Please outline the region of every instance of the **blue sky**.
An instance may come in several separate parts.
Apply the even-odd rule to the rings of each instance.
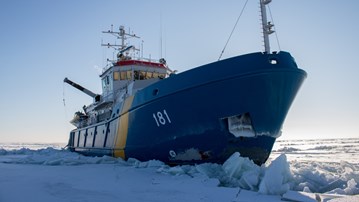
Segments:
[[[72,126],[68,122],[72,117],[73,113],[92,101],[90,97],[62,83],[63,78],[67,77],[100,94],[99,70],[105,65],[106,56],[113,54],[111,50],[100,46],[101,40],[108,40],[101,32],[109,29],[110,25],[129,27],[144,40],[144,55],[157,59],[160,55],[160,37],[162,32],[162,56],[165,57],[171,68],[181,72],[200,65],[216,61],[246,0],[234,0],[218,1],[210,0],[182,1],[146,0],[124,1],[116,0],[96,1],[92,0],[60,1],[36,0],[1,0],[0,5],[0,90],[1,94],[0,105],[0,142],[66,142]],[[359,1],[354,0],[340,1],[333,0],[301,1],[273,0],[270,6],[278,36],[281,50],[289,51],[295,58],[299,66],[308,72],[308,76],[289,112],[283,128],[282,139],[359,137],[359,81],[358,54],[359,40],[357,36],[359,31]],[[222,58],[263,50],[257,1],[250,0]],[[275,37],[271,36],[272,50],[279,50]]]

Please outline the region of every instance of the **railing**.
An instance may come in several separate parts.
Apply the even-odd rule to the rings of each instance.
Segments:
[[[147,62],[160,63],[161,63],[160,60],[148,58],[138,57],[130,57],[132,58],[128,60],[135,60]],[[115,64],[120,61],[121,61],[120,59],[114,60],[109,60],[109,59],[106,61],[110,62],[102,69],[102,73],[103,73],[113,66]]]

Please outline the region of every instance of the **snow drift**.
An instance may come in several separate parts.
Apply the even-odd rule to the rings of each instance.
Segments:
[[[266,165],[258,166],[247,158],[242,158],[239,153],[235,153],[222,165],[209,163],[171,167],[157,160],[142,162],[135,159],[124,160],[106,156],[102,157],[87,157],[61,149],[61,145],[45,144],[0,144],[0,201],[35,201],[39,202],[48,201],[60,202],[65,201],[186,201],[301,201],[359,201],[359,163],[359,139],[340,139],[338,140],[307,140],[277,141],[273,152]]]

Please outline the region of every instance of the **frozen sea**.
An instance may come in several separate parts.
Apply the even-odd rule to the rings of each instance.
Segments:
[[[266,164],[261,166],[256,165],[246,158],[242,158],[239,153],[235,153],[222,165],[205,163],[205,164],[170,167],[159,161],[154,160],[143,162],[132,159],[126,161],[109,157],[87,157],[62,149],[66,144],[0,144],[0,202],[34,201],[38,202],[89,201],[160,201],[227,201],[231,202],[246,201],[359,201],[359,138],[349,139],[293,140],[278,140],[274,146],[272,154]]]

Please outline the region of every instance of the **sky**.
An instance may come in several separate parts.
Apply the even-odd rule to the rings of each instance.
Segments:
[[[246,0],[235,0],[217,1],[213,0],[175,1],[155,0],[151,1],[139,0],[130,1],[116,0],[97,1],[79,0],[50,1],[46,0],[0,0],[0,7],[0,130],[0,142],[67,142],[69,131],[74,127],[69,123],[75,111],[92,102],[92,98],[63,83],[65,76],[97,93],[101,93],[101,85],[98,75],[106,64],[106,58],[111,57],[112,50],[100,46],[101,41],[111,40],[100,32],[110,29],[112,23],[116,29],[122,24],[138,35],[144,42],[144,56],[154,58],[165,57],[170,68],[182,72],[217,60]],[[300,68],[304,69],[308,75],[289,112],[283,127],[282,139],[335,138],[359,137],[359,81],[358,54],[359,40],[357,36],[359,31],[359,1],[355,0],[340,1],[332,0],[301,1],[273,0],[270,7],[279,43],[274,34],[270,37],[272,50],[281,50],[290,52]],[[223,55],[222,59],[253,52],[263,51],[258,1],[249,1]]]

